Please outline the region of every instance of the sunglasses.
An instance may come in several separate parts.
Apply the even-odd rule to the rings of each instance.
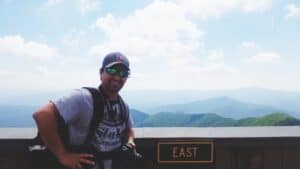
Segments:
[[[129,76],[130,72],[128,70],[113,68],[105,68],[106,73],[112,76],[116,76],[116,75],[122,78],[127,78]]]

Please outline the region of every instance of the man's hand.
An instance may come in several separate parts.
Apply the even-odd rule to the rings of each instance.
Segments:
[[[87,165],[93,166],[94,164],[95,166],[95,162],[91,159],[95,157],[91,154],[85,154],[69,153],[65,153],[60,155],[59,154],[58,158],[61,164],[68,168],[73,169],[81,169],[85,168],[82,166]]]
[[[123,157],[127,157],[129,159],[133,159],[137,160],[142,158],[142,155],[140,154],[136,151],[135,144],[128,143],[126,144],[121,147],[121,155],[122,153]]]

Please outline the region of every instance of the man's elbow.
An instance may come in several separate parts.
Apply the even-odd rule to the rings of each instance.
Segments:
[[[55,109],[54,109],[52,104],[50,103],[47,104],[35,111],[32,115],[33,119],[37,122],[44,119],[48,119],[50,118],[51,120],[52,115],[53,117],[55,113]]]
[[[42,113],[40,112],[42,111],[37,110],[39,111],[35,111],[32,115],[32,117],[36,122],[40,117]]]
[[[41,124],[44,118],[45,120],[45,112],[42,111],[42,110],[38,110],[36,111],[32,114],[32,118],[33,118],[37,126],[39,126],[40,122]]]

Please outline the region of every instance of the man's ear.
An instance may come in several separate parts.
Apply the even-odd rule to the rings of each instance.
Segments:
[[[102,81],[102,74],[104,70],[103,68],[100,68],[99,71],[100,80]]]

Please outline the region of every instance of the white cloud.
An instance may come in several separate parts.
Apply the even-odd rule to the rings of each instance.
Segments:
[[[270,8],[272,1],[273,0],[262,0],[258,1],[248,0],[229,0],[225,1],[215,0],[206,1],[192,0],[185,0],[183,1],[175,1],[179,3],[177,4],[181,6],[182,6],[186,13],[186,14],[190,14],[203,20],[205,20],[209,18],[210,17],[220,17],[225,14],[229,12],[236,11],[242,11],[247,13],[251,12],[260,11],[264,11]]]
[[[247,13],[268,10],[271,5],[271,0],[263,0],[257,3],[252,3],[251,1],[237,0],[221,1],[217,0],[205,1],[194,0],[170,1],[156,0],[144,8],[137,10],[128,16],[124,17],[117,17],[112,14],[108,14],[105,16],[97,19],[93,26],[101,30],[104,35],[102,42],[91,47],[89,51],[91,55],[102,56],[111,51],[120,51],[127,55],[133,64],[134,70],[138,70],[142,74],[150,74],[149,78],[160,76],[162,73],[174,82],[178,81],[178,76],[195,75],[200,75],[204,77],[212,77],[217,76],[225,80],[227,75],[230,76],[239,71],[234,68],[224,64],[224,54],[222,50],[218,49],[213,49],[207,50],[204,45],[204,31],[199,27],[200,23],[212,17],[221,17],[226,14],[237,11]],[[184,84],[193,87],[201,84],[202,79],[197,77],[192,77],[194,84]],[[156,72],[152,71],[155,66]],[[160,84],[164,87],[169,85]],[[156,87],[160,85],[158,82]]]
[[[245,0],[241,2],[242,9],[246,12],[261,11],[262,11],[266,10],[270,8],[272,3],[272,0],[261,0],[257,1],[251,0]]]
[[[211,16],[220,16],[228,12],[235,10],[241,10],[247,12],[258,11],[268,9],[271,4],[271,0],[263,0],[257,3],[252,3],[252,1],[243,1],[237,0],[223,1],[215,0],[209,1],[187,0],[185,1],[155,1],[143,9],[135,11],[134,13],[126,18],[117,18],[110,14],[100,18],[96,21],[95,25],[104,32],[107,38],[104,43],[93,46],[90,51],[91,54],[102,55],[112,50],[121,50],[131,56],[136,57],[150,58],[155,59],[159,58],[168,60],[182,58],[188,59],[196,53],[194,51],[201,50],[203,43],[203,33],[196,24],[195,20],[191,19],[190,15],[204,19]]]
[[[208,63],[210,64],[195,66],[196,65],[188,67],[185,68],[185,72],[192,72],[197,73],[202,75],[206,74],[207,75],[220,74],[234,73],[238,72],[238,70],[232,67],[228,66],[223,63]],[[182,71],[181,69],[180,71]]]
[[[254,42],[249,41],[245,41],[241,43],[240,47],[248,49],[253,49],[257,48],[257,44]]]
[[[156,0],[144,8],[137,10],[125,17],[119,17],[109,14],[98,19],[90,29],[97,28],[102,31],[101,43],[95,45],[90,48],[90,54],[98,56],[103,56],[109,52],[114,51],[120,51],[127,55],[132,63],[133,68],[142,76],[135,76],[136,71],[133,71],[133,87],[147,84],[153,88],[161,87],[165,89],[171,86],[175,88],[185,88],[212,87],[218,88],[223,83],[222,87],[226,87],[228,79],[236,86],[235,76],[239,76],[236,69],[224,63],[224,54],[222,50],[218,49],[205,49],[204,42],[204,31],[199,27],[200,23],[211,18],[220,17],[229,13],[236,12],[245,12],[245,13],[268,10],[271,4],[271,0],[263,0],[258,2],[254,2],[250,0],[234,0],[222,1],[218,0],[204,1],[195,0],[171,1]],[[97,0],[77,0],[72,2],[83,15],[98,9],[101,1]],[[63,79],[62,74],[49,69],[44,66],[40,66],[35,69],[37,75],[50,79]],[[75,30],[66,34],[63,38],[62,42],[66,45],[76,45],[80,42],[81,36],[80,31]],[[68,83],[73,84],[78,84],[79,79],[74,80],[69,79]],[[53,6],[61,4],[63,0],[58,1],[53,1]],[[83,74],[79,77],[88,77]],[[157,79],[154,84],[153,79]],[[183,80],[186,78],[191,80]],[[91,80],[91,75],[88,76]],[[177,78],[182,77],[183,79]]]
[[[222,49],[217,49],[213,50],[208,50],[207,55],[202,56],[208,59],[206,60],[202,59],[201,61],[195,57],[194,62],[193,62],[183,69],[184,72],[192,72],[203,75],[213,75],[211,76],[218,74],[227,74],[236,73],[239,71],[234,68],[230,66],[224,64],[225,57]],[[178,71],[182,71],[182,70],[180,70]]]
[[[18,72],[7,71],[1,70],[0,71],[0,77],[3,78],[7,78],[16,77],[18,73]]]
[[[138,72],[134,72],[132,78],[128,79],[128,83],[125,87],[132,90],[141,89],[151,89],[172,90],[185,89],[189,90],[194,89],[198,90],[201,89],[217,89],[234,88],[238,88],[246,85],[249,79],[241,75],[238,70],[227,66],[223,64],[209,64],[205,65],[200,65],[197,67],[183,67],[179,68],[176,72],[159,71],[159,73],[155,73],[154,71],[145,73]]]
[[[83,71],[75,72],[60,72],[57,70],[52,70],[48,73],[42,71],[48,71],[41,67],[41,70],[29,71],[21,72],[17,72],[17,74],[11,73],[5,76],[3,81],[1,81],[0,85],[0,89],[22,89],[26,91],[29,90],[42,90],[49,91],[50,88],[52,91],[66,89],[78,88],[78,86],[92,86],[99,83],[99,78],[96,74],[92,76],[90,72]],[[60,83],[58,86],[58,81]],[[0,75],[1,78],[1,72]]]
[[[288,4],[286,8],[287,8],[287,12],[286,17],[300,17],[300,6],[295,4]]]
[[[246,59],[244,60],[251,63],[267,63],[276,61],[280,59],[282,57],[278,54],[273,52],[261,52],[263,53],[259,53],[253,56]]]
[[[64,45],[71,46],[77,46],[79,44],[80,40],[85,34],[85,32],[83,31],[72,30],[72,31],[66,33],[63,37],[62,42]]]
[[[40,75],[45,76],[49,76],[51,73],[51,71],[49,70],[50,69],[45,66],[38,66],[37,65],[36,70]]]
[[[110,14],[97,20],[96,25],[99,28],[104,32],[107,38],[103,43],[92,47],[90,53],[98,55],[103,55],[102,56],[108,52],[116,50],[120,50],[137,61],[143,59],[143,61],[160,59],[163,63],[179,59],[190,58],[195,50],[201,49],[202,45],[202,38],[203,34],[194,23],[186,19],[182,10],[175,3],[155,1],[155,2],[143,9],[135,11],[134,13],[123,20],[116,18]]]
[[[209,53],[208,56],[209,61],[218,62],[223,62],[224,58],[224,54],[223,50],[219,50],[221,49],[217,50],[212,50],[207,53]]]
[[[110,27],[114,28],[118,26],[118,24],[116,20],[111,13],[109,13],[104,17],[102,17],[98,19],[97,20],[95,24],[95,27],[99,27],[98,28],[103,30],[107,32],[109,31],[107,30],[111,29],[107,26],[112,26]]]
[[[18,35],[14,35],[16,36],[8,36],[0,37],[0,55],[4,56],[7,55],[11,55],[23,57],[32,58],[43,60],[45,59],[47,60],[59,55],[58,49],[50,47],[46,44],[36,42],[32,41],[25,41],[24,38]]]
[[[100,0],[71,0],[73,1],[67,1],[70,2],[76,3],[75,4],[77,8],[80,12],[81,14],[85,14],[89,12],[95,11],[95,10],[99,9],[100,4]],[[65,2],[65,0],[47,0],[40,8],[39,10],[46,10],[52,8],[61,4]]]
[[[229,72],[233,73],[236,72],[236,69],[233,68],[220,63],[215,63],[213,64],[209,64],[205,66],[202,68],[201,69],[202,71],[207,72]]]
[[[82,14],[86,14],[86,13],[94,11],[98,9],[100,4],[100,0],[79,0],[79,7],[80,11]]]

